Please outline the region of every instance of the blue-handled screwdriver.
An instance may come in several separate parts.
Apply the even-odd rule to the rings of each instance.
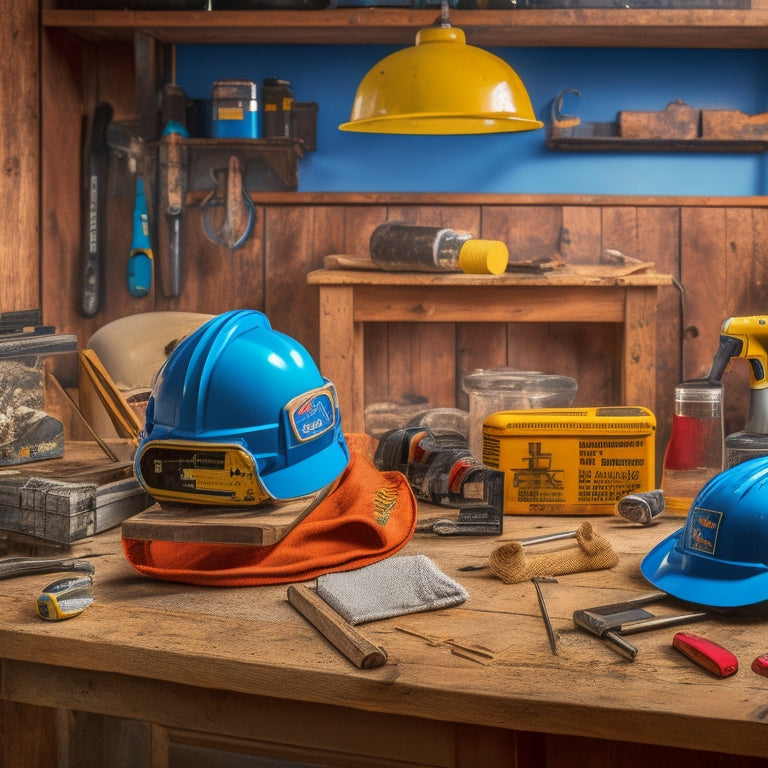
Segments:
[[[128,286],[130,294],[134,297],[139,298],[147,296],[152,286],[153,263],[154,259],[149,236],[149,221],[147,203],[143,176],[139,174],[136,178],[136,195],[133,219],[133,238],[128,265]]]

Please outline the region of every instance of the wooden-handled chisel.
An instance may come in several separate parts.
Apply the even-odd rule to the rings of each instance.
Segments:
[[[164,128],[160,139],[158,172],[157,260],[161,287],[165,298],[175,298],[181,295],[183,285],[182,242],[182,218],[187,188],[188,158],[187,140],[188,132],[185,125],[186,107],[186,95],[178,85],[168,84],[163,89],[163,106]]]
[[[369,669],[383,666],[387,661],[387,654],[383,649],[373,644],[363,636],[318,595],[315,590],[301,584],[289,585],[287,594],[290,604],[325,637],[335,648],[360,669]]]

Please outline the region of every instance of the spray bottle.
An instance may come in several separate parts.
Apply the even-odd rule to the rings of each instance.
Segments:
[[[708,378],[712,381],[720,380],[731,358],[743,358],[748,360],[750,365],[750,392],[748,420],[743,430],[729,435],[725,438],[724,468],[728,468],[753,458],[768,455],[768,350],[768,315],[732,317],[722,323],[719,346]]]

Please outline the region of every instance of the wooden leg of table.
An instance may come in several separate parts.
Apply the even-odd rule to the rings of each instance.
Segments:
[[[622,355],[622,403],[626,405],[646,406],[655,413],[656,405],[656,329],[657,287],[635,287],[626,290],[625,305],[624,337]]]
[[[320,286],[320,315],[319,326],[320,356],[319,367],[324,376],[333,381],[338,394],[343,428],[346,433],[364,432],[364,392],[363,387],[364,337],[362,324],[354,324],[354,288],[349,286]]]

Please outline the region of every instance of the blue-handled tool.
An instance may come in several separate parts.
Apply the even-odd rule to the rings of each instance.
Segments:
[[[136,195],[133,220],[133,238],[127,271],[129,292],[133,297],[140,298],[148,295],[152,284],[153,265],[154,259],[149,236],[149,221],[147,203],[143,176],[139,173],[136,178]]]

